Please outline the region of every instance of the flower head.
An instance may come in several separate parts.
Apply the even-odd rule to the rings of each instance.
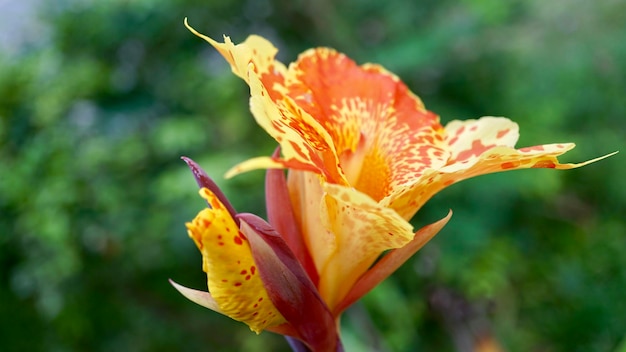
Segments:
[[[207,274],[209,292],[194,290],[172,282],[176,289],[189,299],[203,306],[245,323],[256,333],[267,330],[297,338],[309,349],[335,351],[340,347],[334,318],[300,263],[281,236],[266,222],[252,214],[237,213],[217,186],[195,162],[187,158],[183,158],[192,171],[200,187],[200,196],[207,201],[207,208],[201,210],[192,222],[187,223],[188,233],[202,254],[203,269]]]
[[[453,121],[442,127],[438,115],[427,110],[422,102],[397,77],[380,66],[372,64],[358,65],[343,54],[328,48],[311,49],[301,54],[296,61],[287,66],[275,60],[277,49],[265,39],[253,35],[237,46],[226,36],[222,44],[187,27],[207,41],[223,55],[234,73],[250,86],[250,107],[256,121],[280,146],[274,155],[253,158],[234,167],[226,176],[260,168],[269,169],[266,180],[268,216],[270,221],[306,273],[328,310],[336,317],[348,306],[385,278],[421,247],[445,225],[450,215],[415,232],[408,222],[424,203],[440,190],[458,181],[483,174],[525,168],[544,168],[567,169],[585,165],[601,158],[578,164],[560,164],[556,157],[575,147],[572,143],[550,144],[518,149],[514,147],[519,135],[517,124],[502,117],[485,117],[475,120]],[[281,169],[289,169],[287,179]]]

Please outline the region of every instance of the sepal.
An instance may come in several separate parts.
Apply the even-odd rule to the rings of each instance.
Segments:
[[[170,284],[180,293],[186,298],[199,305],[212,310],[223,315],[228,316],[223,312],[221,310],[209,292],[192,289],[181,285],[170,279],[169,280]],[[295,336],[298,334],[289,323],[283,324],[266,328],[266,330],[279,334],[287,336]]]
[[[185,297],[191,301],[206,308],[210,309],[221,314],[224,314],[219,307],[217,303],[213,298],[209,292],[202,291],[189,288],[181,285],[170,279],[169,280],[170,284],[180,293]]]
[[[298,333],[298,337],[311,351],[337,351],[340,345],[335,319],[319,294],[315,286],[298,260],[282,237],[265,221],[253,214],[239,214],[240,228],[249,241],[253,257],[257,264],[259,273],[270,298],[274,305],[287,321]]]
[[[266,173],[265,184],[266,204],[268,221],[282,237],[296,257],[300,261],[312,282],[316,285],[319,280],[319,276],[309,251],[305,244],[303,235],[297,223],[290,197],[284,170],[280,169],[268,169]],[[274,153],[273,157],[278,157],[280,149],[278,147]]]

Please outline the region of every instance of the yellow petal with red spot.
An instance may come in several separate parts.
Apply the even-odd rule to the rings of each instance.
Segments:
[[[287,96],[282,96],[278,101],[270,92],[267,82],[263,82],[261,77],[250,71],[249,82],[251,92],[250,105],[251,110],[258,124],[268,132],[281,146],[282,159],[272,159],[286,167],[316,172],[335,182],[344,182],[344,177],[338,166],[338,161],[332,139],[328,131],[314,118],[299,106],[294,100]]]
[[[326,130],[292,100],[285,95],[285,78],[287,74],[285,65],[273,59],[278,51],[270,42],[258,36],[250,36],[242,44],[234,45],[228,36],[224,37],[225,43],[220,43],[199,33],[186,24],[193,33],[207,41],[218,50],[231,66],[232,71],[249,84],[251,91],[251,110],[257,122],[274,138],[280,143],[284,157],[281,161],[262,158],[237,165],[228,172],[228,177],[256,168],[275,167],[279,166],[309,170],[323,174],[336,182],[342,182],[343,177],[337,166],[338,162],[331,138]]]
[[[497,146],[510,147],[514,147],[519,137],[519,129],[517,124],[509,119],[498,117],[484,117],[478,120],[452,121],[445,126],[445,130],[446,136],[445,143],[450,155],[447,165],[455,164],[460,165],[469,165],[475,162],[486,151]]]
[[[228,36],[224,36],[224,43],[220,43],[207,36],[201,34],[190,26],[185,17],[184,24],[193,34],[203,39],[217,49],[220,54],[224,57],[231,66],[232,72],[247,82],[248,78],[249,63],[253,63],[258,74],[263,75],[269,80],[280,82],[286,67],[273,59],[278,51],[271,43],[264,38],[256,35],[249,36],[243,43],[236,45],[232,42]]]
[[[241,232],[225,207],[209,189],[202,188],[199,193],[211,206],[201,211],[192,222],[186,224],[189,235],[194,241],[202,254],[203,260],[203,270],[207,273],[209,293],[219,308],[219,312],[249,325],[250,329],[258,333],[268,327],[280,325],[286,321],[272,303],[263,284],[252,256],[248,241]]]
[[[391,209],[382,207],[367,195],[353,188],[323,182],[319,175],[311,173],[292,170],[289,175],[289,188],[292,192],[292,202],[295,215],[300,222],[305,243],[312,254],[320,279],[319,285],[320,294],[331,310],[348,292],[356,280],[367,270],[384,250],[401,247],[412,240],[414,236],[412,226]]]
[[[392,209],[380,206],[377,202],[365,194],[353,188],[327,183],[322,186],[326,194],[321,207],[322,221],[327,230],[335,234],[336,249],[321,268],[319,290],[331,310],[343,299],[360,276],[374,263],[381,253],[389,249],[400,248],[410,242],[414,237],[412,226]]]
[[[551,144],[516,149],[513,147],[518,137],[518,125],[506,118],[484,117],[477,120],[453,121],[446,126],[446,134],[445,142],[448,146],[450,158],[446,165],[439,168],[428,170],[418,178],[412,186],[396,190],[392,197],[385,200],[387,205],[393,208],[404,218],[411,218],[420,207],[435,194],[451,184],[479,175],[511,170],[529,168],[540,168],[569,169],[583,166],[615,154],[613,153],[581,163],[575,164],[568,163],[562,164],[558,161],[557,157],[574,148],[575,144],[571,143]]]

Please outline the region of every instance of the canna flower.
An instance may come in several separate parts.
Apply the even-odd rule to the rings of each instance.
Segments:
[[[503,117],[485,117],[475,120],[453,121],[442,127],[438,115],[427,110],[422,102],[397,77],[380,66],[372,64],[358,65],[343,54],[328,48],[311,49],[301,54],[296,61],[286,66],[274,59],[278,49],[262,37],[252,36],[236,46],[226,35],[223,44],[198,33],[184,22],[191,31],[208,42],[222,54],[235,74],[250,86],[250,107],[256,121],[280,146],[272,156],[257,157],[237,165],[227,173],[227,177],[255,169],[268,169],[266,179],[266,197],[269,225],[249,227],[249,216],[242,217],[223,209],[209,190],[217,188],[204,186],[201,195],[211,204],[188,226],[191,236],[203,253],[204,267],[209,276],[209,288],[217,305],[207,307],[248,323],[254,331],[267,329],[298,338],[312,350],[333,350],[339,346],[336,322],[344,310],[388,276],[418,250],[446,224],[452,214],[415,232],[409,221],[428,199],[444,188],[461,180],[484,174],[526,168],[570,169],[594,162],[604,157],[577,164],[562,164],[556,158],[574,147],[573,143],[549,144],[515,149],[519,134],[517,124]],[[275,272],[267,271],[254,283],[250,282],[255,297],[233,296],[229,291],[221,304],[212,289],[221,278],[221,270],[232,275],[277,257],[288,257],[297,265],[288,268],[298,280],[287,280],[292,287],[303,285],[317,303],[317,326],[331,336],[325,344],[314,346],[315,342],[302,336],[301,322],[285,316],[286,309],[279,302],[286,293],[276,286]],[[199,241],[202,232],[208,238],[224,231],[212,224],[227,218],[232,232],[239,231],[251,244],[250,249],[232,254],[211,254],[207,242]],[[263,324],[236,309],[238,316],[225,309],[230,304],[248,305],[263,294],[265,288],[276,311]],[[262,238],[268,231],[275,234],[264,258],[256,256],[251,238]],[[234,259],[246,256],[255,262],[246,262],[244,269],[228,267]],[[213,214],[209,222],[203,212]],[[217,275],[209,272],[211,266],[215,267]]]
[[[193,221],[186,224],[189,234],[203,255],[203,270],[207,273],[209,293],[188,288],[171,281],[176,289],[193,302],[247,324],[256,333],[266,330],[299,339],[307,349],[317,351],[342,351],[334,318],[319,295],[314,285],[284,240],[269,224],[252,214],[237,213],[218,187],[198,165],[190,159],[183,157],[193,173],[200,188],[200,196],[206,200],[208,207],[202,210]]]

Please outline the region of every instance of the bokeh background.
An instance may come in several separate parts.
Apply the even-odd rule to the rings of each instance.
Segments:
[[[247,104],[248,90],[210,46],[183,28],[184,16],[196,29],[217,39],[227,33],[237,43],[253,32],[273,40],[283,62],[293,61],[299,52],[314,46],[332,46],[360,62],[378,62],[399,75],[444,122],[490,115],[511,117],[521,125],[520,146],[557,142],[575,142],[579,146],[562,159],[576,163],[624,148],[626,132],[626,2],[622,0],[460,0],[342,0],[338,1],[224,0],[91,0],[0,0],[0,349],[7,351],[287,351],[283,338],[267,332],[257,336],[244,326],[187,301],[167,283],[168,277],[193,288],[206,288],[199,254],[183,227],[202,207],[195,182],[179,157],[184,154],[198,161],[219,182],[238,210],[263,214],[263,172],[253,172],[226,181],[221,176],[229,167],[247,158],[272,152],[274,144],[253,121]],[[626,351],[626,165],[622,153],[609,159],[572,171],[530,170],[490,175],[464,182],[439,193],[412,221],[417,227],[443,217],[451,207],[455,214],[447,227],[393,276],[350,310],[342,321],[347,351],[470,351],[496,345],[510,351]]]

